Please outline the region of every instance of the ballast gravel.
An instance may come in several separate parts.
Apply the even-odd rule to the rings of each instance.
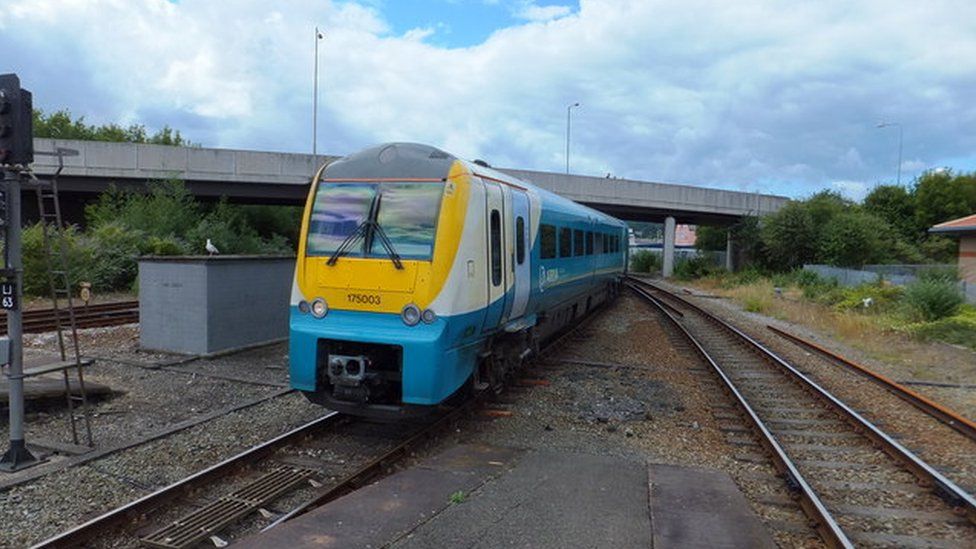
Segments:
[[[626,292],[567,342],[526,371],[525,376],[544,378],[548,385],[509,389],[498,406],[511,411],[513,415],[488,421],[465,422],[454,440],[517,447],[555,449],[571,452],[611,455],[647,462],[720,469],[729,473],[781,547],[822,545],[769,463],[760,455],[758,464],[735,458],[742,450],[730,444],[718,425],[730,422],[714,418],[715,405],[731,405],[694,354],[684,347],[684,342],[669,331],[651,308]]]

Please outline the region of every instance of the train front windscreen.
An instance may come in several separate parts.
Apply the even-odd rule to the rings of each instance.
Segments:
[[[310,256],[330,256],[346,244],[343,254],[351,257],[382,258],[390,254],[381,237],[377,238],[375,232],[381,231],[392,249],[403,259],[430,260],[432,256],[437,222],[444,186],[443,182],[348,182],[322,182],[317,190],[309,223],[306,254]],[[348,246],[350,238],[360,230],[363,236],[355,239],[354,245]],[[363,230],[365,224],[370,230]]]

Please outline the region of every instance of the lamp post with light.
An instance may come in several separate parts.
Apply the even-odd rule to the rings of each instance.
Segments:
[[[319,41],[325,37],[316,25],[314,30],[315,34],[314,43],[314,71],[313,94],[313,130],[312,151],[314,164],[313,171],[318,169],[317,150],[317,118],[318,90],[319,48]]]
[[[900,180],[902,160],[903,142],[903,128],[901,124],[897,122],[881,122],[876,125],[878,129],[889,127],[897,127],[898,129],[899,142],[898,147],[898,156],[897,175],[896,184],[900,186]]]
[[[574,107],[580,107],[580,102],[576,102],[572,104],[567,106],[567,119],[566,142],[566,174],[569,174],[570,141],[571,121],[571,109]]]

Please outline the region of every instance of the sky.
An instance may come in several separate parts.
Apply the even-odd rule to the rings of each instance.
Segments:
[[[427,0],[278,0],[4,0],[0,15],[0,72],[16,72],[34,95],[34,106],[48,112],[65,109],[89,123],[143,124],[153,131],[167,124],[201,146],[311,153],[316,26],[325,33],[319,42],[318,153],[342,155],[389,140],[433,144],[462,158],[479,158],[499,167],[554,171],[566,169],[567,109],[571,103],[570,166],[572,173],[685,184],[803,197],[827,188],[858,200],[876,184],[896,182],[902,137],[901,182],[907,184],[924,171],[946,167],[958,172],[976,168],[976,1],[826,0],[811,2],[728,0]]]

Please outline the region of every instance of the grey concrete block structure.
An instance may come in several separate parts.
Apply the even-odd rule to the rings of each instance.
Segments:
[[[140,344],[142,348],[186,354],[204,355],[274,341],[287,337],[290,292],[294,276],[295,260],[294,256],[156,256],[139,258]]]

